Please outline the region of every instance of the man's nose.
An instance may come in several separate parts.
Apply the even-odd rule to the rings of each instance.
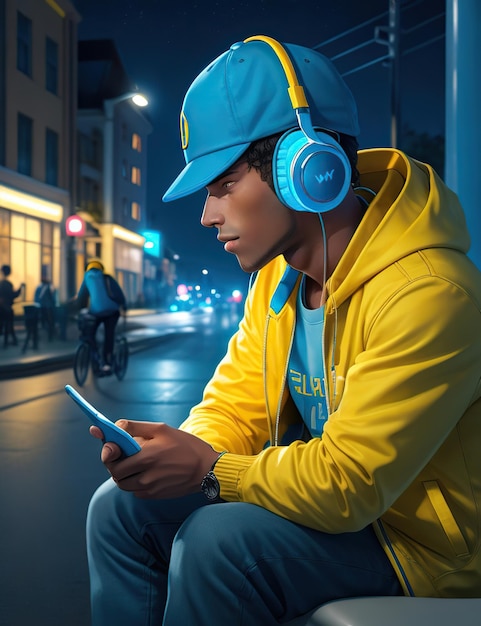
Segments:
[[[205,202],[201,219],[201,224],[205,227],[213,227],[217,226],[223,222],[223,219],[219,209],[220,209],[218,200],[213,195],[208,194]]]

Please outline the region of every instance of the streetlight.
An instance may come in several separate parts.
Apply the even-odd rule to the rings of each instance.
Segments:
[[[132,97],[132,99],[133,103],[142,108],[143,107],[147,106],[149,103],[146,97],[143,95],[139,93],[135,93]]]
[[[107,115],[109,106],[113,111],[113,107],[120,102],[131,99],[133,103],[142,108],[149,104],[148,99],[142,93],[138,92],[131,91],[109,99],[104,100],[104,108]]]

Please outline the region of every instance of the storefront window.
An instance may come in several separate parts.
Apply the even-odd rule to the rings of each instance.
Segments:
[[[35,289],[40,282],[42,275],[45,275],[51,279],[54,285],[59,285],[60,277],[60,229],[59,225],[0,209],[0,258],[3,263],[9,263],[12,267],[12,274],[18,282],[26,283],[25,301],[33,301]]]
[[[9,218],[10,214],[7,210],[0,208],[0,265],[8,264],[10,259],[10,253],[9,236],[10,228],[9,226],[10,222]]]
[[[11,238],[11,258],[10,262],[12,273],[12,282],[16,283],[19,282],[26,282],[25,277],[26,270],[25,255],[25,241],[23,240]],[[29,299],[29,294],[26,294],[26,299]]]
[[[42,244],[51,246],[52,244],[52,237],[53,227],[52,223],[48,222],[42,222]]]
[[[12,239],[24,239],[25,233],[25,222],[26,218],[22,215],[13,213],[11,216],[11,235]]]
[[[52,266],[51,274],[53,286],[57,288],[57,294],[60,283],[60,268],[61,262],[60,239],[60,227],[57,225],[53,225],[53,235],[52,262]]]
[[[0,237],[4,237],[2,236],[8,237],[9,235],[10,230],[9,226],[10,222],[9,216],[10,218],[10,212],[5,209],[0,208]]]
[[[39,243],[41,240],[41,224],[39,220],[32,218],[26,218],[25,229],[25,240]]]

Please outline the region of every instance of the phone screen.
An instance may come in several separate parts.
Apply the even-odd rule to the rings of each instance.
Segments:
[[[99,427],[102,431],[104,436],[103,442],[110,441],[116,443],[121,449],[125,456],[130,456],[140,451],[141,448],[137,441],[128,433],[114,424],[111,420],[106,417],[92,405],[76,390],[70,385],[65,385],[65,391],[77,404],[90,419],[92,423]]]

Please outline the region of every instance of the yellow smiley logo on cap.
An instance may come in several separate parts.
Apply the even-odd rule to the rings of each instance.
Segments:
[[[187,119],[183,110],[182,109],[180,116],[180,125],[181,145],[183,150],[187,149],[189,140],[189,128]]]

